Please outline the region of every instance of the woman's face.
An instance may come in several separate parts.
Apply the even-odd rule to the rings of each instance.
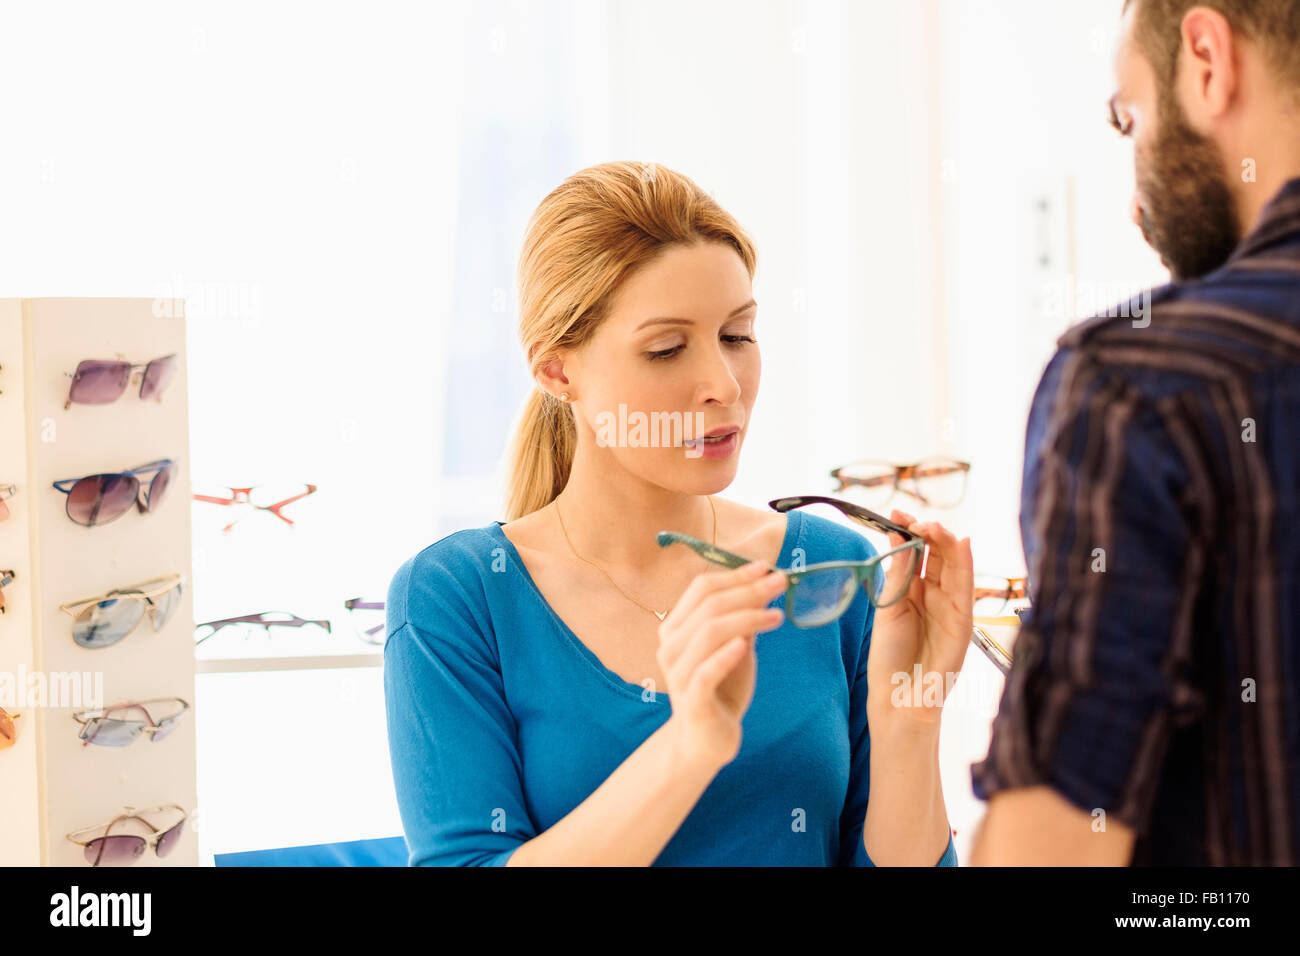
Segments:
[[[734,478],[759,384],[761,361],[754,331],[757,309],[748,272],[738,253],[729,245],[716,242],[668,246],[655,260],[635,271],[616,294],[609,314],[586,345],[566,356],[562,369],[571,386],[560,386],[574,397],[582,450],[664,488],[691,494],[712,494],[728,486]],[[718,443],[696,441],[719,429],[735,433]]]

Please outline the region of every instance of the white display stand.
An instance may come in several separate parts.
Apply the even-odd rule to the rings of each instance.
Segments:
[[[178,803],[191,815],[171,854],[162,860],[149,848],[132,866],[194,866],[198,863],[191,531],[186,350],[183,301],[141,298],[0,299],[0,483],[17,485],[9,519],[0,523],[0,568],[12,568],[18,576],[5,590],[8,609],[0,618],[0,680],[38,673],[88,695],[102,686],[102,707],[128,700],[181,697],[192,705],[169,736],[154,744],[146,733],[126,747],[83,745],[73,713],[96,705],[93,699],[78,706],[7,706],[0,686],[0,706],[20,712],[16,745],[0,753],[0,776],[5,812],[0,815],[0,865],[88,866],[83,848],[65,838],[69,832],[107,823],[127,806],[141,809]],[[135,631],[112,646],[87,650],[72,640],[73,619],[58,607],[172,573],[184,575],[180,604],[162,631],[154,633],[147,614]],[[66,515],[67,496],[52,486],[58,480],[125,471],[159,459],[174,459],[178,467],[158,509],[143,515],[135,509],[104,525],[85,527]],[[64,406],[73,372],[82,359],[125,359],[138,366],[170,353],[178,354],[178,368],[160,400],[141,401],[138,380],[113,404]],[[131,820],[111,833],[154,835]]]

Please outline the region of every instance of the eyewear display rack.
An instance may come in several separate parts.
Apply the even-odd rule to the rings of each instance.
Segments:
[[[186,349],[183,301],[145,298],[0,299],[0,485],[16,485],[7,520],[0,521],[0,568],[16,572],[4,591],[6,610],[0,617],[0,707],[18,715],[13,746],[0,751],[0,784],[5,812],[0,820],[0,865],[88,866],[85,848],[67,839],[68,833],[107,824],[130,807],[140,811],[175,803],[189,815],[171,851],[160,859],[152,847],[157,834],[135,819],[115,825],[110,834],[143,836],[150,843],[133,866],[194,866],[198,864],[191,529]],[[112,645],[89,650],[73,641],[73,618],[59,607],[174,573],[184,576],[178,604],[163,628],[155,633],[148,612],[133,631]],[[84,526],[67,516],[69,496],[54,488],[54,481],[125,471],[164,458],[178,464],[160,503],[147,514],[135,508],[102,525]],[[124,747],[83,743],[74,713],[123,702],[180,697],[192,705],[167,736],[155,743],[146,732]],[[73,370],[85,359],[121,359],[138,366],[174,352],[178,358],[177,371],[159,399],[140,399],[140,374],[135,372],[121,397],[106,405],[66,404]],[[150,820],[161,830],[176,822],[174,812]],[[77,836],[84,840],[103,834],[103,827]]]

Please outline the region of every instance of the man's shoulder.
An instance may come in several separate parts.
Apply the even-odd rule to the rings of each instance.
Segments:
[[[1300,318],[1294,306],[1300,299],[1300,272],[1290,274],[1253,272],[1238,266],[1223,269],[1195,282],[1166,283],[1072,326],[1058,339],[1058,350],[1043,377],[1063,386],[1068,381],[1076,385],[1081,377],[1116,381],[1149,399],[1159,400],[1175,393],[1272,372],[1285,365],[1300,371]]]
[[[1281,356],[1300,361],[1300,320],[1294,304],[1300,300],[1300,272],[1267,272],[1248,269],[1248,259],[1194,281],[1174,282],[1146,290],[1072,326],[1057,341],[1061,350],[1076,350],[1098,361],[1166,369],[1198,370],[1195,357],[1213,357],[1247,366]]]

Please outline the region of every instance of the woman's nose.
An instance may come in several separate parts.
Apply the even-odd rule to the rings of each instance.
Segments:
[[[719,352],[710,359],[705,380],[701,387],[701,397],[704,402],[712,400],[724,405],[734,404],[741,396],[741,386],[726,357]]]

